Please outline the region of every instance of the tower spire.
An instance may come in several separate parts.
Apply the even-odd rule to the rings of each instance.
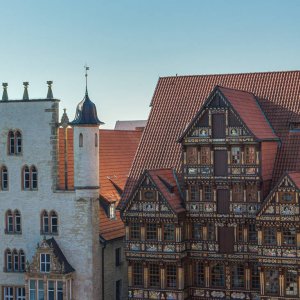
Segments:
[[[88,72],[89,68],[86,63],[84,67],[85,68],[85,72],[86,84],[86,95],[88,95],[87,80],[88,74],[87,70]]]

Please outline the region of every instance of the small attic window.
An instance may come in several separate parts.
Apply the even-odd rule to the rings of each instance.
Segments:
[[[111,219],[115,219],[116,217],[116,210],[115,203],[111,203],[109,209],[109,218]]]
[[[83,147],[83,135],[81,132],[79,135],[79,147]]]

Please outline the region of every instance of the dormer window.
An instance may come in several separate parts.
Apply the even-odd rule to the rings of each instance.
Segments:
[[[109,209],[109,215],[110,219],[115,219],[116,216],[116,212],[115,203],[111,203]]]
[[[50,255],[50,254],[41,253],[40,256],[40,272],[45,273],[49,273],[51,268]]]

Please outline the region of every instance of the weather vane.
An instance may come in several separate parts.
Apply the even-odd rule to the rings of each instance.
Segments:
[[[85,68],[85,72],[86,82],[86,95],[87,93],[87,82],[88,72],[86,72],[90,69],[89,68],[86,63],[84,67]]]

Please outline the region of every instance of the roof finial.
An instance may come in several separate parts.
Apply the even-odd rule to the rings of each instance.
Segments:
[[[23,100],[29,100],[28,88],[29,82],[23,82],[24,87]]]
[[[3,89],[2,101],[8,101],[8,96],[7,89],[8,83],[2,83]]]
[[[88,72],[86,72],[90,69],[89,68],[86,63],[84,67],[85,68],[85,72],[86,82],[86,95],[88,95],[87,82]]]
[[[47,99],[53,99],[53,95],[52,88],[53,81],[47,81],[48,87]]]

